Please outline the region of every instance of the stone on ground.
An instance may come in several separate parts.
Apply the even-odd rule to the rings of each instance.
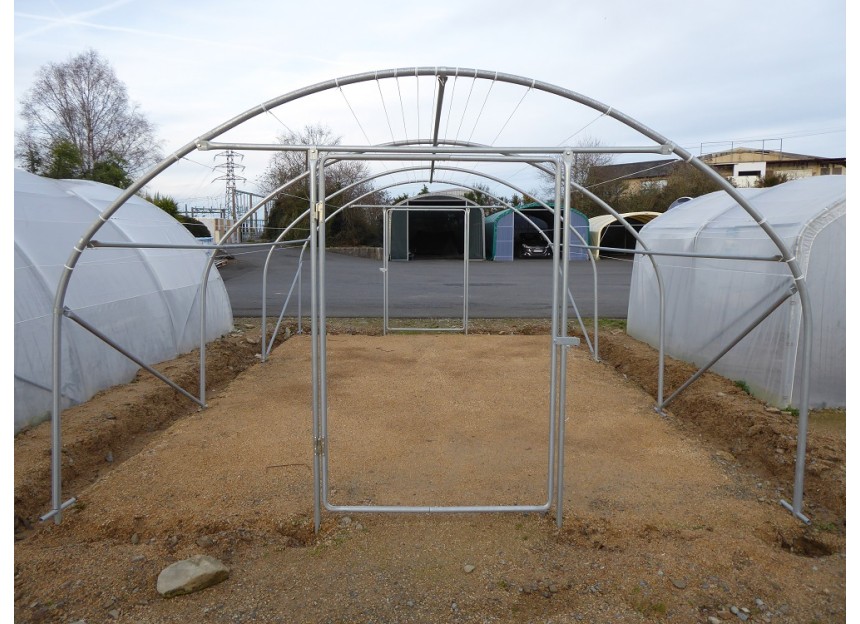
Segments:
[[[224,564],[212,557],[204,555],[196,555],[190,558],[175,563],[162,570],[157,580],[157,591],[166,598],[198,591],[221,582],[229,577],[229,571]]]

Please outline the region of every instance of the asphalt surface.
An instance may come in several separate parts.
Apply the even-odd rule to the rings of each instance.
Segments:
[[[550,314],[552,261],[548,259],[524,259],[511,262],[473,261],[469,262],[469,318],[548,318]],[[389,263],[389,317],[394,318],[459,318],[463,315],[464,269],[462,260],[433,259]],[[331,317],[383,317],[384,310],[382,262],[327,251],[325,265],[326,314]],[[237,255],[219,270],[231,301],[234,316],[260,316],[262,306],[262,277],[267,251],[251,251]],[[604,258],[597,262],[598,300],[598,316],[606,318],[626,318],[632,268],[632,260]],[[296,273],[300,250],[293,248],[275,250],[268,270],[266,299],[267,316],[279,314]],[[586,319],[594,315],[594,282],[591,262],[570,262],[570,290],[580,314]],[[301,292],[302,315],[307,317],[310,307],[310,255],[308,249],[302,263]],[[287,317],[298,313],[298,284],[288,304]]]

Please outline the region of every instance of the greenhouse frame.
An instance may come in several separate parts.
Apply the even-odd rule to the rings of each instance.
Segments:
[[[339,513],[387,513],[548,512],[554,505],[557,525],[562,523],[566,385],[568,350],[579,341],[568,334],[569,252],[574,236],[569,225],[571,190],[582,193],[615,218],[641,245],[634,253],[647,256],[657,276],[656,285],[659,292],[658,391],[656,410],[665,408],[663,381],[665,318],[665,290],[656,256],[690,257],[734,261],[741,257],[730,254],[682,252],[652,248],[622,215],[572,179],[574,153],[599,153],[673,155],[695,167],[718,184],[774,246],[767,258],[787,268],[803,320],[801,324],[798,441],[793,500],[781,502],[796,518],[809,522],[802,512],[813,322],[804,269],[779,232],[764,217],[752,201],[689,152],[662,135],[612,107],[571,90],[534,79],[495,71],[446,67],[413,67],[366,72],[325,81],[277,96],[242,113],[191,140],[154,167],[108,205],[71,250],[56,290],[53,323],[54,374],[52,421],[52,510],[43,517],[60,521],[62,512],[74,499],[63,502],[61,485],[60,386],[56,382],[61,364],[63,312],[71,278],[85,249],[93,246],[95,235],[129,199],[165,170],[195,150],[290,151],[305,154],[308,170],[279,189],[306,177],[311,182],[308,210],[299,218],[308,220],[311,275],[312,438],[315,528],[319,529],[322,510]],[[432,504],[411,506],[335,505],[329,499],[326,319],[325,287],[327,202],[337,193],[328,194],[324,172],[333,161],[365,162],[420,162],[430,173],[430,181],[439,162],[454,161],[476,166],[482,163],[511,163],[533,166],[551,174],[555,181],[553,239],[553,281],[550,362],[546,499],[535,504],[438,506]],[[402,79],[432,79],[435,115],[431,135],[398,143],[333,146],[247,143],[213,140],[254,118],[266,114],[289,102],[327,91],[345,91],[352,86]],[[453,77],[521,88],[524,94],[541,93],[593,110],[599,117],[613,120],[647,140],[645,145],[600,146],[480,145],[469,141],[439,140],[438,131],[447,80]],[[205,314],[201,323],[201,402],[205,403]],[[204,302],[211,257],[201,282]],[[596,245],[581,245],[595,252]],[[242,218],[233,227],[241,227]]]

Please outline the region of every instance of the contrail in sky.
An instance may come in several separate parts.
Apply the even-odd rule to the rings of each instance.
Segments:
[[[222,40],[211,40],[177,35],[113,25],[90,22],[85,19],[129,3],[134,0],[119,0],[95,10],[80,13],[66,17],[55,17],[17,12],[13,15],[18,18],[47,22],[46,24],[15,37],[16,42],[24,40],[62,26],[76,26],[105,31],[129,34],[159,39],[200,45],[215,46],[222,49],[226,47],[270,55],[272,51],[268,48],[240,45]],[[290,54],[290,58],[301,59],[342,67],[344,63],[314,56]]]

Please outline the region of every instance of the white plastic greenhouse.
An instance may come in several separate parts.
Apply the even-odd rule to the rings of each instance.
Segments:
[[[683,203],[644,226],[639,234],[649,248],[662,251],[741,256],[740,260],[679,257],[655,255],[665,287],[665,354],[703,367],[768,309],[791,292],[794,281],[785,263],[750,259],[779,256],[778,250],[762,229],[726,192],[720,191]],[[801,266],[810,296],[813,334],[810,391],[810,407],[844,407],[846,390],[846,184],[844,176],[821,176],[787,182],[771,188],[738,190],[780,235]],[[715,364],[712,370],[733,380],[745,382],[756,396],[778,407],[798,406],[801,368],[800,360],[801,318],[797,294],[791,296]],[[632,277],[628,315],[628,334],[656,347],[659,340],[659,293],[652,263],[644,256],[636,256]]]
[[[91,181],[46,179],[15,169],[14,196],[15,431],[51,417],[52,393],[52,311],[58,282],[70,252],[85,231],[122,191],[116,188]],[[154,364],[192,350],[200,341],[199,290],[208,255],[206,250],[106,248],[86,250],[69,284],[64,306],[145,363]],[[139,366],[75,323],[66,323],[62,335],[62,361],[61,398],[63,407],[85,401],[101,389],[132,380]],[[100,241],[169,244],[195,244],[195,239],[180,223],[158,208],[135,195],[99,230]],[[232,314],[227,294],[219,274],[213,270],[209,276],[206,299],[206,340],[216,339],[232,328]]]

